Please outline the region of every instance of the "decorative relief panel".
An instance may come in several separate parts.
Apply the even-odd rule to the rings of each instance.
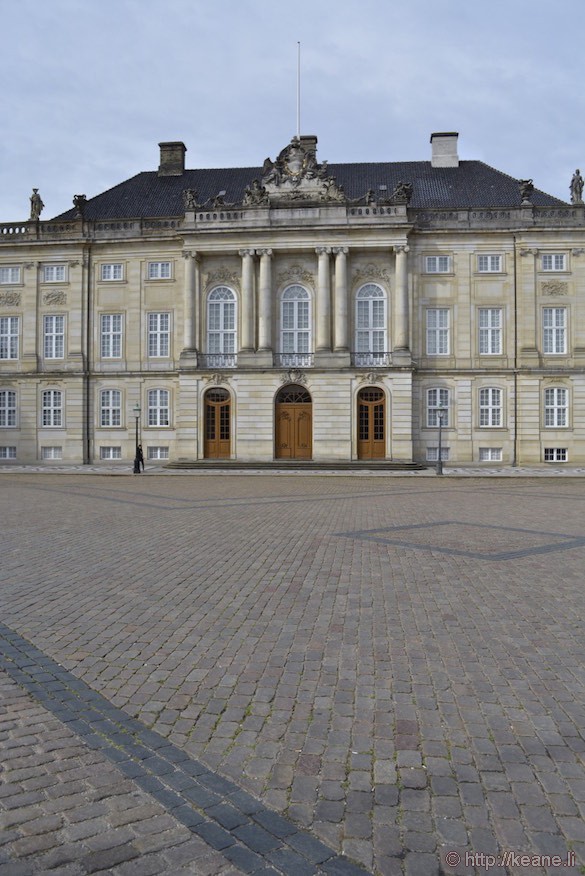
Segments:
[[[21,302],[21,295],[17,292],[8,291],[0,293],[0,306],[13,307],[20,306]]]
[[[52,290],[43,294],[43,304],[48,305],[57,305],[62,306],[67,304],[67,296],[65,292],[61,290]]]
[[[551,280],[542,284],[541,290],[543,295],[552,296],[562,296],[568,294],[568,283],[556,280]]]
[[[206,276],[206,285],[208,288],[213,285],[220,284],[225,284],[240,289],[240,278],[238,274],[226,267],[221,267],[216,270],[209,272]]]
[[[207,383],[215,385],[229,384],[229,377],[223,373],[217,372],[210,376],[204,378]]]
[[[281,383],[285,384],[292,383],[297,384],[306,385],[307,381],[306,373],[299,369],[292,369],[285,372],[281,375]]]
[[[368,384],[382,382],[383,378],[379,373],[375,372],[370,372],[358,375],[358,379],[360,383],[364,383]]]
[[[314,279],[313,275],[299,264],[294,264],[278,275],[278,285],[284,285],[290,283],[296,283],[308,285],[312,288],[314,288]]]
[[[368,282],[382,281],[389,285],[390,281],[390,276],[387,269],[373,263],[361,267],[353,273],[353,277],[354,285],[356,285]]]

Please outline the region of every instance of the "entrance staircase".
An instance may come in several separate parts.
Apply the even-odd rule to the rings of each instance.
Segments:
[[[262,462],[254,461],[244,461],[229,459],[210,459],[194,460],[183,459],[166,464],[165,468],[172,469],[191,469],[217,471],[236,471],[249,470],[262,471],[266,470],[281,471],[349,471],[373,472],[386,471],[421,471],[428,467],[420,463],[408,462],[399,462],[387,460],[349,460],[345,461],[285,460],[275,460]]]

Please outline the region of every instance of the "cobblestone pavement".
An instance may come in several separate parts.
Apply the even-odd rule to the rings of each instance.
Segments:
[[[585,482],[581,477],[463,478],[239,475],[125,478],[11,472],[0,476],[3,529],[1,616],[5,627],[5,675],[0,676],[5,711],[0,728],[4,782],[0,795],[0,874],[42,873],[62,848],[77,856],[48,872],[168,873],[308,872],[340,872],[351,859],[371,873],[429,876],[442,873],[539,874],[579,874],[585,865],[585,522]],[[77,783],[75,809],[54,805],[68,780]],[[72,692],[83,699],[94,722],[88,730],[71,699]],[[97,833],[83,835],[81,824],[97,820]],[[224,848],[209,845],[224,830]],[[110,853],[101,871],[91,863]],[[58,694],[66,713],[50,706]],[[272,837],[262,849],[260,828]]]

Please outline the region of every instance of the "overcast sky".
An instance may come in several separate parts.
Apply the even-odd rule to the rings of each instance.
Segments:
[[[459,158],[481,160],[517,178],[533,178],[535,186],[565,200],[574,168],[585,168],[585,0],[369,0],[59,0],[0,0],[3,128],[0,146],[0,222],[28,219],[32,186],[38,187],[45,204],[43,220],[70,208],[74,193],[92,197],[140,171],[158,169],[159,141],[184,140],[188,167],[257,166],[280,151],[296,132],[297,41],[301,43],[301,133],[318,135],[318,159],[332,162],[429,160],[431,132],[459,131]]]

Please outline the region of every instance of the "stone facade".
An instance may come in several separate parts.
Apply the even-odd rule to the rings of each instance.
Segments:
[[[161,144],[159,172],[141,174],[111,192],[89,200],[76,195],[75,208],[57,219],[0,225],[0,462],[133,460],[137,425],[147,460],[189,460],[220,456],[246,461],[311,458],[317,461],[383,458],[399,462],[437,460],[440,419],[443,454],[451,463],[585,463],[585,211],[582,203],[564,203],[476,162],[459,162],[456,134],[434,134],[431,162],[330,166],[316,162],[316,137],[300,137],[257,170],[185,171],[182,143]],[[285,387],[297,387],[302,404],[282,401]],[[292,424],[285,436],[281,416]]]

